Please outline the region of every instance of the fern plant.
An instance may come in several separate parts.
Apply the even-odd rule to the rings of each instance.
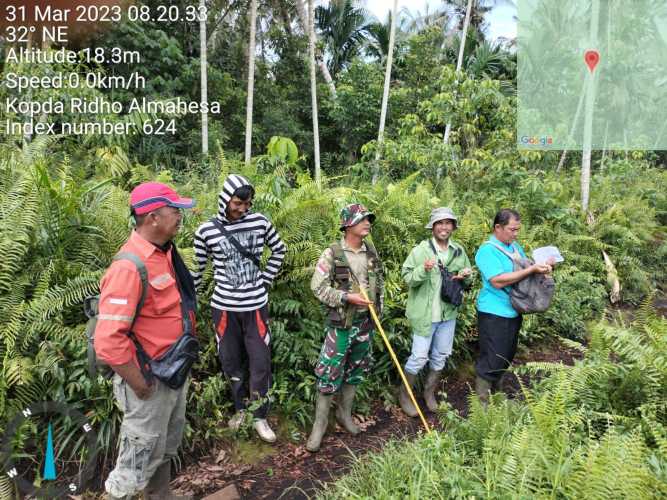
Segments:
[[[664,354],[667,350],[667,321],[650,312],[648,300],[632,325],[597,324],[588,347],[568,341],[569,345],[585,352],[585,357],[573,366],[551,363],[531,363],[519,371],[526,374],[540,374],[543,378],[532,387],[522,386],[523,400],[508,400],[501,394],[494,395],[488,408],[482,408],[476,397],[471,397],[468,419],[463,419],[443,402],[440,412],[444,429],[411,443],[397,442],[356,462],[350,474],[322,491],[320,498],[537,498],[628,498],[649,499],[667,496],[665,440],[665,406],[667,385]],[[630,377],[639,387],[632,399],[622,379]]]

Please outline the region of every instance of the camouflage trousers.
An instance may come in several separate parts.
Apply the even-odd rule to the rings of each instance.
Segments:
[[[348,329],[327,326],[325,340],[321,350],[315,372],[317,379],[317,388],[321,393],[330,394],[337,392],[343,383],[354,385],[360,384],[370,369],[371,359],[371,341],[373,329],[370,318],[366,317],[354,322],[352,327]]]

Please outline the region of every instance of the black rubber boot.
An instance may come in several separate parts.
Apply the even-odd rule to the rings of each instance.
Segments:
[[[505,373],[503,373],[503,375],[497,380],[493,382],[492,381],[491,392],[493,393],[502,392],[502,384],[505,378]]]

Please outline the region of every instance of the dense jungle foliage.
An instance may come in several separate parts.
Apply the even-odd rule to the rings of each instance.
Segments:
[[[346,202],[362,202],[378,215],[372,235],[386,270],[385,329],[401,360],[409,353],[410,335],[404,313],[406,291],[399,270],[411,247],[427,235],[424,225],[433,206],[450,205],[461,217],[456,236],[471,257],[488,235],[493,214],[501,207],[514,207],[524,216],[520,240],[527,249],[556,244],[566,260],[556,270],[557,294],[549,312],[525,318],[522,344],[558,337],[589,345],[585,362],[570,371],[560,370],[526,395],[526,406],[498,400],[486,415],[477,408],[466,422],[446,412],[443,417],[453,435],[432,435],[405,449],[428,448],[431,458],[456,468],[451,491],[482,496],[523,479],[526,493],[553,486],[557,497],[583,491],[586,468],[633,459],[638,475],[626,485],[618,474],[618,487],[645,491],[665,476],[664,323],[648,320],[631,330],[594,325],[604,316],[614,276],[619,278],[624,305],[636,307],[665,282],[667,203],[667,173],[658,152],[595,152],[589,215],[581,213],[577,153],[571,153],[561,169],[557,153],[517,152],[515,137],[515,53],[484,38],[481,24],[469,34],[463,72],[454,72],[457,38],[443,35],[442,21],[403,22],[394,68],[386,136],[379,162],[380,180],[372,185],[386,46],[373,38],[370,20],[355,51],[345,52],[332,37],[320,41],[336,81],[337,97],[330,96],[326,83],[319,82],[323,184],[314,183],[305,38],[290,2],[268,2],[260,8],[262,45],[257,64],[252,163],[241,162],[245,108],[245,50],[248,30],[245,5],[219,1],[212,6],[233,13],[221,19],[210,43],[209,94],[224,103],[222,116],[212,118],[209,133],[213,152],[203,159],[198,149],[201,139],[197,116],[182,117],[177,137],[4,137],[0,149],[0,402],[0,434],[15,412],[36,400],[63,400],[82,411],[96,428],[101,448],[100,471],[113,462],[121,417],[107,380],[91,380],[86,371],[83,298],[97,293],[100,277],[131,230],[127,198],[132,188],[147,179],[167,182],[197,201],[197,209],[187,213],[177,242],[189,263],[194,229],[214,214],[221,182],[231,171],[247,176],[258,190],[253,208],[271,219],[289,248],[287,258],[271,292],[274,411],[284,423],[283,437],[299,440],[311,417],[315,392],[313,368],[323,337],[323,313],[308,287],[314,264],[322,250],[337,236],[337,213]],[[147,23],[121,26],[106,35],[107,43],[131,48],[135,44],[149,55],[145,68],[153,95],[198,99],[198,33]],[[203,347],[190,390],[183,456],[192,457],[230,435],[224,424],[233,409],[227,384],[220,372],[207,302],[213,286],[210,270],[200,300],[199,334]],[[395,369],[379,339],[375,339],[373,370],[358,399],[359,412],[367,411],[372,399],[394,400]],[[479,286],[478,280],[459,316],[451,371],[471,357],[476,338],[474,302]],[[530,467],[544,449],[545,458],[572,460],[569,475],[561,476],[546,459],[537,470]],[[425,464],[423,485],[415,485],[415,496],[430,497],[433,470],[415,456],[415,463]],[[341,494],[363,486],[354,477],[336,487]],[[39,75],[55,68],[23,66],[15,70]],[[632,330],[648,337],[656,345],[632,340]],[[448,119],[453,123],[449,145],[442,139]],[[4,478],[0,480],[0,499],[12,487]],[[610,274],[602,258],[604,250],[615,267]],[[612,388],[627,380],[637,381],[634,387]],[[135,120],[136,116],[108,116],[108,120]],[[374,22],[376,33],[386,24]],[[75,460],[83,444],[73,450]]]

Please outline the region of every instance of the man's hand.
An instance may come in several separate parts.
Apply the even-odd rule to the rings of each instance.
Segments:
[[[373,302],[365,299],[364,298],[361,294],[357,293],[352,293],[347,295],[347,303],[363,306],[373,304]]]
[[[472,274],[472,269],[468,268],[464,268],[456,275],[451,278],[454,280],[463,280]]]
[[[143,383],[138,387],[133,387],[131,386],[133,390],[139,399],[144,400],[148,400],[154,393],[157,387],[157,385],[154,380],[150,385],[143,379]]]
[[[429,272],[430,270],[434,268],[436,264],[436,260],[434,259],[427,259],[424,263],[424,267],[425,271]]]
[[[552,269],[551,265],[547,264],[533,264],[531,267],[533,273],[546,274],[552,273]]]
[[[132,360],[122,365],[112,365],[111,367],[130,387],[135,393],[139,399],[146,400],[150,398],[157,388],[157,384],[154,380],[151,384],[147,383],[142,373]]]

